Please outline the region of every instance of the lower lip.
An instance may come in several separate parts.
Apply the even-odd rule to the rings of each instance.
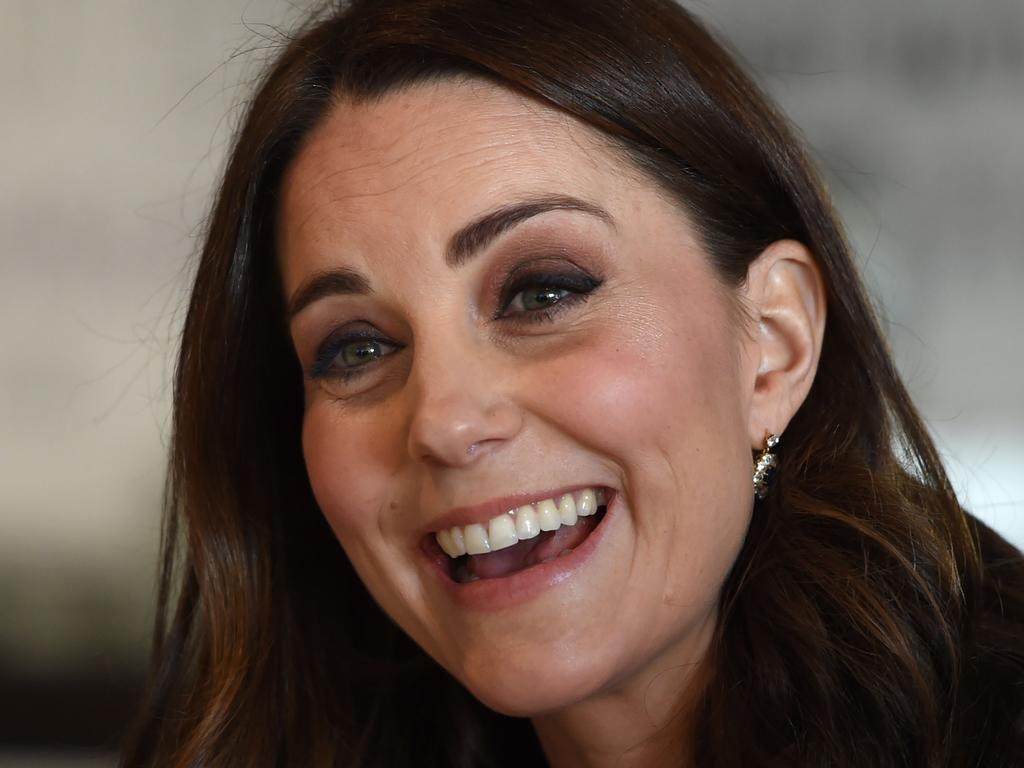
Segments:
[[[584,541],[569,554],[530,567],[508,576],[462,583],[454,581],[448,574],[444,561],[431,560],[431,566],[454,601],[463,608],[479,611],[498,611],[516,607],[533,599],[545,591],[558,585],[573,577],[589,560],[601,541],[613,514],[617,495],[613,493],[607,501],[605,514],[599,525],[590,533]]]

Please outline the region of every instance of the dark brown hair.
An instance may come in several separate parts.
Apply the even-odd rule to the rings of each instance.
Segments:
[[[793,237],[813,251],[827,285],[829,312],[820,365],[812,391],[786,431],[778,483],[756,510],[746,542],[722,593],[719,625],[692,731],[698,766],[1018,766],[1024,722],[1024,570],[1019,553],[961,509],[930,439],[896,372],[828,198],[792,131],[719,43],[672,0],[358,0],[323,13],[287,43],[258,87],[237,138],[209,224],[185,324],[177,374],[159,606],[150,689],[124,757],[124,766],[473,766],[525,764],[541,759],[528,723],[488,712],[402,634],[372,602],[314,504],[299,447],[303,400],[300,371],[286,333],[273,245],[277,196],[283,171],[339,95],[368,100],[409,84],[452,76],[481,77],[521,91],[604,132],[623,153],[693,215],[710,256],[726,283],[739,285],[751,261],[771,242]]]

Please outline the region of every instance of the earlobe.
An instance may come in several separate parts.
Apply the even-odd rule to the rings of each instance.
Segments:
[[[814,257],[803,244],[792,240],[781,240],[766,248],[749,266],[745,288],[745,302],[749,313],[751,341],[757,367],[752,377],[753,385],[749,429],[752,448],[762,449],[765,433],[781,434],[806,397],[814,380],[823,342],[826,312],[826,291],[820,270]]]

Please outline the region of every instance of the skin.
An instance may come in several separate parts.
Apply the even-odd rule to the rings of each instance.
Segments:
[[[370,103],[340,101],[307,141],[286,176],[281,205],[278,250],[286,300],[291,301],[318,274],[343,267],[360,275],[373,293],[325,295],[292,316],[289,331],[306,374],[305,459],[316,498],[348,556],[375,599],[420,645],[485,704],[501,712],[532,718],[550,762],[556,766],[677,764],[686,749],[666,726],[705,656],[715,627],[717,598],[744,538],[752,511],[752,452],[762,448],[766,430],[781,434],[814,380],[824,322],[824,292],[812,256],[797,242],[777,242],[758,257],[739,291],[725,287],[714,272],[687,216],[592,130],[559,112],[494,85],[468,80],[412,86]],[[446,511],[500,497],[582,484],[607,485],[619,495],[598,548],[578,573],[526,603],[506,610],[476,611],[457,606],[419,552],[424,533]],[[445,262],[448,239],[469,221],[510,203],[566,194],[601,207],[610,219],[572,210],[548,211],[512,227],[458,267]],[[553,315],[537,322],[523,304],[504,305],[502,291],[509,270],[524,267],[595,276],[601,284],[581,301],[559,296]],[[323,341],[353,328],[393,341],[349,379],[310,376]]]

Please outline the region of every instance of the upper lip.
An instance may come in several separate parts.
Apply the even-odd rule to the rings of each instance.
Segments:
[[[493,518],[525,505],[547,499],[559,499],[562,495],[589,488],[600,489],[607,487],[599,484],[587,484],[583,483],[543,491],[522,493],[496,498],[471,506],[455,507],[431,522],[428,528],[428,533],[434,533],[457,526],[464,526],[472,524],[485,524]]]

